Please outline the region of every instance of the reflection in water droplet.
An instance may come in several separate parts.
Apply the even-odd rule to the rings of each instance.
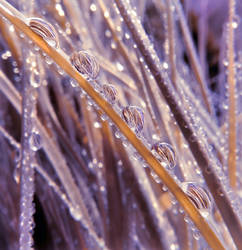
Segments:
[[[37,131],[35,131],[31,133],[29,140],[30,148],[34,151],[38,151],[42,146],[42,139],[40,135]]]
[[[157,157],[160,162],[165,162],[169,167],[170,168],[174,168],[176,164],[176,156],[175,152],[173,148],[170,144],[161,142],[160,142],[153,144],[151,149],[152,151]]]

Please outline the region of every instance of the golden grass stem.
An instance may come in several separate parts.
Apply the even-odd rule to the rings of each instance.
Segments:
[[[134,147],[157,174],[168,188],[170,190],[193,221],[212,249],[225,249],[224,247],[216,235],[189,199],[173,179],[161,165],[146,146],[137,137],[117,113],[113,110],[111,105],[102,98],[87,81],[85,81],[81,75],[71,65],[67,56],[62,51],[58,51],[49,46],[43,39],[33,32],[19,16],[18,11],[6,2],[3,0],[0,1],[0,13],[11,22],[26,35],[59,65],[67,74],[78,82],[80,86],[96,103],[109,117],[116,125]]]

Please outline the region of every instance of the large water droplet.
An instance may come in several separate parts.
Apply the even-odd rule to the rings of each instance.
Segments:
[[[199,211],[203,217],[208,217],[211,211],[212,207],[212,203],[211,198],[207,190],[201,186],[197,183],[189,182],[183,182],[181,185],[182,190],[184,191],[190,200]]]
[[[142,131],[144,124],[144,114],[143,110],[139,107],[133,106],[128,106],[124,108],[123,107],[122,114],[125,121],[131,128],[135,129],[136,134],[137,133],[139,133]]]
[[[102,86],[102,90],[105,97],[108,102],[112,104],[115,104],[117,97],[117,91],[115,87],[109,84],[105,84]]]
[[[82,75],[85,78],[93,80],[96,79],[99,73],[100,67],[99,69],[99,65],[95,57],[90,53],[86,51],[78,51],[80,52],[75,52],[71,55],[70,60],[72,64]]]
[[[157,157],[160,162],[165,162],[169,167],[170,168],[174,168],[176,164],[176,156],[175,152],[173,148],[170,144],[161,142],[160,142],[153,144],[153,145],[151,149],[152,151]]]
[[[32,17],[28,19],[28,24],[31,30],[33,31],[40,36],[51,46],[55,48],[58,48],[59,46],[59,42],[58,35],[55,29],[50,23],[43,19],[34,17]]]

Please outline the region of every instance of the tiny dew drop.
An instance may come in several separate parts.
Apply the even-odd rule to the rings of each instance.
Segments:
[[[81,212],[80,214],[80,209],[76,208],[78,207],[71,206],[69,209],[71,215],[76,221],[80,221],[82,217]]]
[[[129,145],[129,143],[125,138],[122,142],[123,145],[126,149]]]
[[[39,72],[32,72],[30,76],[30,83],[32,87],[36,88],[40,87],[41,84]]]
[[[42,139],[40,135],[37,131],[33,131],[35,132],[32,132],[30,136],[29,141],[30,148],[34,151],[38,151],[42,146]]]
[[[19,162],[21,158],[21,153],[20,149],[17,149],[15,153],[14,160],[16,164],[19,163]]]
[[[106,121],[108,118],[106,114],[102,114],[100,117],[102,121]]]
[[[193,237],[195,240],[199,240],[200,238],[200,233],[198,231],[194,231],[196,232],[193,232]]]
[[[13,177],[16,183],[19,184],[20,182],[20,177],[21,171],[20,166],[18,163],[14,170]]]
[[[111,47],[113,50],[117,49],[117,46],[115,42],[111,42]]]
[[[115,134],[115,136],[117,139],[121,138],[122,135],[121,134],[119,131],[116,131]]]
[[[51,58],[47,56],[45,56],[45,62],[49,65],[51,65],[53,62]]]
[[[70,82],[71,86],[74,88],[75,88],[79,86],[78,82],[72,79]]]

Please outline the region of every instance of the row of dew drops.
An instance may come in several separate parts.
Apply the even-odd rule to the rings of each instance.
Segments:
[[[81,50],[77,52],[73,52],[70,57],[70,62],[83,77],[94,85],[95,90],[99,91],[108,102],[113,105],[117,102],[118,93],[116,87],[110,84],[104,84],[101,86],[95,82],[100,70],[99,65],[95,57],[88,51]],[[212,207],[211,197],[206,189],[197,183],[191,182],[183,182],[180,186],[194,205],[200,212],[203,217],[209,217]],[[31,29],[33,31],[40,36],[53,48],[58,49],[59,47],[59,40],[58,35],[54,27],[46,21],[40,18],[33,17],[27,19],[27,23]],[[120,110],[122,118],[127,124],[139,137],[144,126],[144,111],[139,107],[130,105],[117,110]],[[176,154],[173,148],[170,144],[163,142],[156,142],[151,147],[151,151],[154,155],[165,168],[170,171],[176,166]],[[37,152],[41,147],[41,139],[39,133],[35,132],[35,134],[32,134],[29,140],[32,149]],[[72,87],[76,88],[80,85],[77,82],[72,80],[71,83]],[[121,138],[123,136],[117,130],[115,134],[116,138]],[[155,180],[159,177],[153,173],[152,175]],[[108,119],[103,115],[102,120]],[[199,239],[196,231],[196,239]],[[85,94],[81,91],[81,95]],[[160,180],[156,182],[160,183]]]

